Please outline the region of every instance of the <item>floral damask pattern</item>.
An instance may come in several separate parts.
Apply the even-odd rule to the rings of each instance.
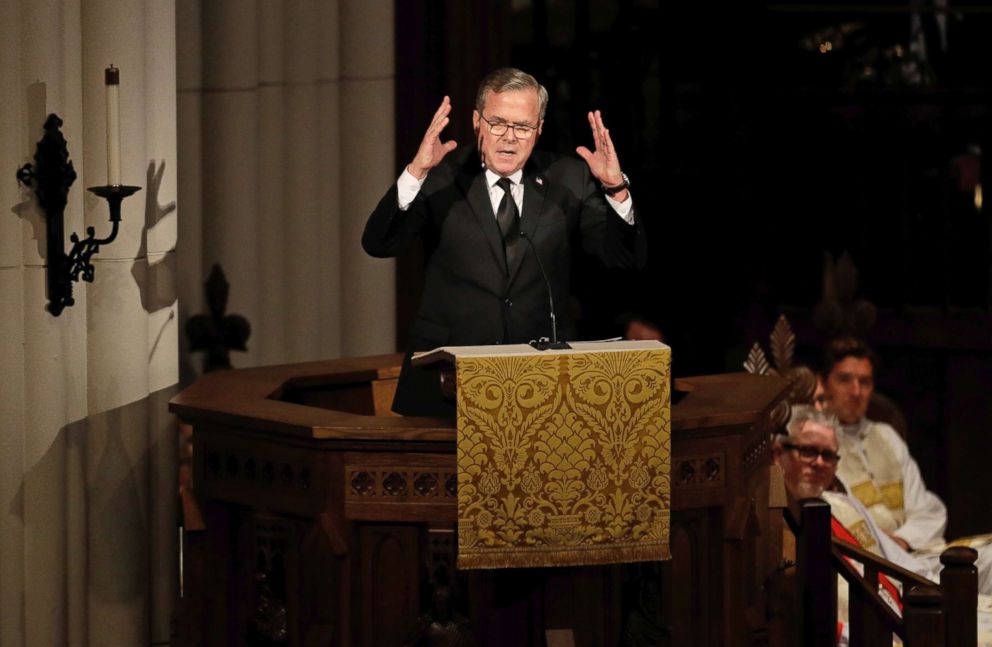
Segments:
[[[560,353],[535,356],[459,358],[457,368],[459,568],[485,568],[597,564],[668,558],[670,494],[670,350],[662,349]]]

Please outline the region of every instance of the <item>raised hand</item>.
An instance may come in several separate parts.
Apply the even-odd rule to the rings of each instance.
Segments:
[[[428,171],[438,165],[448,153],[456,148],[457,144],[454,140],[442,143],[440,139],[441,131],[445,128],[449,121],[448,115],[451,109],[450,97],[445,96],[441,104],[435,113],[413,160],[408,166],[408,171],[417,178],[423,178],[427,175]]]
[[[608,187],[617,186],[623,182],[620,165],[609,132],[602,119],[601,112],[598,110],[587,114],[592,133],[595,146],[595,152],[590,151],[587,147],[581,146],[576,149],[577,154],[585,160],[588,165],[593,176],[597,178],[601,184]],[[626,190],[615,196],[618,201],[623,201],[626,197]]]

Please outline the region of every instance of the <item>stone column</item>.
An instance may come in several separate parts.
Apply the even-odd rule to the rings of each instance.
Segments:
[[[291,215],[285,210],[284,197],[288,146],[286,140],[293,125],[286,117],[285,57],[284,20],[286,5],[281,2],[264,2],[259,5],[259,42],[258,51],[259,77],[258,98],[259,112],[258,153],[259,229],[257,254],[260,271],[258,288],[261,319],[253,323],[253,334],[250,343],[258,347],[259,364],[274,364],[286,361],[287,327],[286,305],[289,286],[286,272],[289,256],[285,247],[285,234]]]
[[[68,460],[66,437],[70,422],[86,417],[86,312],[88,297],[85,289],[75,289],[76,305],[57,319],[46,313],[45,225],[32,193],[24,192],[20,197],[25,217],[21,231],[21,273],[23,280],[22,297],[14,302],[22,324],[23,364],[16,366],[25,387],[21,407],[24,425],[7,433],[20,434],[23,452],[13,470],[19,482],[23,556],[20,563],[5,564],[3,569],[21,568],[25,576],[20,593],[23,609],[21,639],[25,645],[66,645],[79,639],[78,628],[70,634],[68,619],[80,619],[85,630],[85,597],[79,597],[85,590],[79,559],[86,537],[80,535],[80,518],[87,508],[78,493],[85,491],[77,469],[67,470],[67,461],[78,467],[78,451]],[[20,2],[20,57],[20,76],[14,96],[23,102],[21,162],[32,158],[45,116],[54,112],[64,119],[63,131],[78,175],[65,210],[65,233],[83,229],[83,198],[79,187],[85,184],[80,66],[79,4],[50,1],[37,3]]]
[[[367,355],[395,350],[395,282],[393,261],[374,259],[366,255],[359,245],[366,218],[397,174],[394,168],[394,31],[393,3],[389,0],[342,0],[340,5],[341,37],[341,207],[342,311],[345,317],[342,328],[342,353],[346,355]]]
[[[24,258],[22,239],[32,241],[32,227],[27,214],[27,205],[19,187],[9,180],[0,182],[0,209],[5,214],[0,219],[0,302],[10,305],[0,309],[0,365],[5,367],[4,387],[0,391],[0,415],[5,422],[6,432],[0,435],[0,644],[21,646],[24,642],[25,625],[24,620],[25,607],[24,592],[25,574],[23,566],[25,559],[23,505],[24,432],[26,421],[24,406],[26,395],[24,368]],[[9,2],[4,4],[4,20],[0,21],[0,59],[9,63],[0,67],[0,115],[4,115],[0,129],[0,169],[15,169],[28,160],[27,91],[22,81],[22,2]],[[32,259],[36,264],[39,255],[36,250]],[[21,217],[12,217],[11,208]]]
[[[0,210],[12,216],[0,220],[0,361],[5,371],[0,406],[4,427],[0,440],[0,643],[7,647],[38,646],[147,644],[150,636],[167,639],[169,633],[149,622],[149,574],[153,572],[157,597],[168,601],[156,609],[157,619],[170,617],[176,582],[163,563],[148,561],[152,549],[164,560],[175,553],[174,486],[161,486],[148,469],[174,474],[175,437],[168,432],[161,401],[148,414],[150,389],[170,390],[176,381],[175,326],[169,326],[168,308],[154,312],[146,308],[148,255],[167,259],[175,242],[175,217],[162,219],[152,241],[146,234],[146,160],[156,155],[175,168],[175,118],[168,105],[174,103],[172,2],[155,0],[92,0],[6,0],[0,28],[0,115],[0,161],[9,174],[32,157],[47,113],[59,113],[77,176],[66,207],[65,236],[92,224],[100,237],[110,231],[106,202],[86,193],[85,187],[106,183],[103,68],[112,61],[125,72],[121,104],[124,182],[145,186],[145,192],[126,203],[119,239],[96,256],[96,282],[74,284],[75,304],[56,318],[46,311],[46,230],[33,193],[0,181]],[[157,193],[167,202],[174,197],[174,181],[165,176]],[[162,302],[172,282],[167,270],[156,284]],[[149,482],[169,491],[169,499],[149,497]],[[149,439],[161,434],[161,453],[150,456]],[[149,327],[158,330],[157,345],[149,343]]]
[[[318,45],[318,115],[319,127],[317,135],[319,152],[318,160],[319,200],[318,219],[321,260],[317,268],[320,289],[318,305],[319,315],[319,358],[341,357],[342,320],[346,317],[342,311],[341,290],[341,181],[340,151],[341,141],[340,114],[340,63],[339,48],[340,10],[338,0],[329,0],[318,5],[321,36]]]
[[[202,9],[200,0],[176,0],[176,31],[178,43],[176,63],[177,73],[177,128],[179,140],[177,174],[178,194],[182,204],[182,222],[178,223],[177,276],[179,296],[178,324],[179,328],[180,378],[183,384],[191,383],[200,370],[199,364],[190,355],[184,327],[190,316],[205,312],[203,285],[210,267],[205,268],[203,260],[203,196],[202,103]]]
[[[121,228],[116,241],[94,258],[95,281],[86,287],[89,301],[87,334],[88,412],[85,447],[86,488],[90,493],[87,512],[92,541],[87,552],[88,645],[108,645],[115,640],[137,645],[148,626],[148,597],[143,594],[142,572],[147,566],[147,463],[142,460],[148,451],[146,397],[148,393],[148,316],[141,306],[141,293],[147,278],[147,264],[140,257],[145,226],[144,207],[148,187],[123,203]],[[145,186],[145,53],[143,47],[144,6],[140,0],[96,0],[83,8],[83,47],[86,186],[107,184],[104,68],[112,62],[121,69],[120,115],[121,123],[121,179],[124,184]],[[92,195],[86,197],[86,221],[99,232],[108,230],[107,202]]]
[[[220,263],[231,285],[227,312],[243,314],[255,326],[260,319],[259,301],[258,218],[258,63],[256,54],[258,39],[258,9],[255,0],[213,0],[202,4],[203,37],[203,118],[201,135],[203,174],[202,210],[204,271],[209,272],[213,263]],[[232,354],[232,362],[237,366],[257,364],[255,341],[249,340],[248,352]]]
[[[231,353],[235,366],[305,361],[348,354],[368,354],[394,350],[394,264],[368,258],[360,248],[360,234],[371,208],[395,176],[393,165],[393,5],[391,1],[290,0],[282,3],[179,0],[180,76],[181,189],[191,231],[179,233],[184,245],[202,247],[200,255],[187,248],[180,272],[191,278],[180,287],[199,303],[200,286],[214,261],[222,262],[232,285],[228,311],[245,315],[253,325],[248,354]],[[182,322],[201,308],[184,313]]]
[[[319,203],[318,180],[318,112],[316,82],[319,62],[317,51],[320,40],[317,5],[313,0],[291,0],[286,3],[285,41],[286,109],[286,149],[284,186],[285,260],[287,339],[286,360],[292,362],[312,360],[318,358],[320,282],[319,265],[324,261],[320,234],[319,220],[323,206]]]
[[[177,269],[177,246],[179,212],[176,208],[178,158],[177,143],[176,10],[173,2],[144,0],[145,100],[145,179],[144,183],[145,225],[144,241],[147,252],[147,277],[142,296],[142,305],[147,314],[148,402],[147,433],[149,473],[149,522],[148,543],[149,603],[151,644],[166,645],[171,637],[179,576],[176,520],[178,516],[178,422],[168,411],[168,400],[177,393],[179,374],[179,327]]]

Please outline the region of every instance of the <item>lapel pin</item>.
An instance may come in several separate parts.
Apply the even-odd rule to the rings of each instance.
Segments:
[[[536,177],[535,180],[538,185],[543,186],[543,178],[541,177]]]

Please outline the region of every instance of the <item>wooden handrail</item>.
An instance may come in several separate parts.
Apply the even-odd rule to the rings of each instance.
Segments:
[[[852,635],[867,633],[874,635],[883,628],[890,636],[892,631],[905,638],[901,618],[883,599],[878,592],[877,571],[874,578],[862,576],[834,547],[831,557],[832,566],[840,576],[846,580],[849,586],[849,613]],[[865,644],[874,644],[871,640]]]
[[[798,611],[800,635],[804,645],[836,644],[836,636],[826,637],[826,629],[837,621],[836,576],[840,574],[849,584],[849,633],[851,646],[879,647],[891,645],[893,632],[901,637],[907,647],[935,647],[939,645],[971,645],[977,643],[977,624],[976,620],[978,587],[977,570],[974,565],[978,553],[971,548],[955,547],[947,549],[940,558],[944,567],[939,585],[862,549],[831,537],[829,504],[819,499],[793,500],[791,496],[784,515],[796,538]],[[900,582],[903,587],[903,612],[902,617],[879,595],[879,574]],[[859,573],[848,559],[861,563],[865,573]],[[829,590],[831,599],[824,599]]]
[[[919,585],[926,586],[934,584],[930,580],[918,575],[861,548],[833,537],[833,548],[842,554],[862,563],[871,563],[877,570],[890,578],[898,580],[905,586]]]

